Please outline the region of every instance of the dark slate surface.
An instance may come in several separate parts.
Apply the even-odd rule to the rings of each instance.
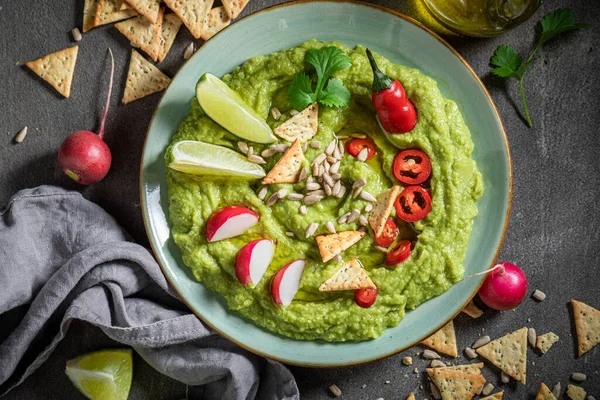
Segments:
[[[461,350],[482,335],[497,337],[525,325],[535,327],[540,334],[551,330],[562,338],[547,355],[541,356],[529,350],[528,384],[500,384],[497,370],[487,367],[484,372],[489,382],[501,385],[508,399],[532,399],[541,381],[551,386],[560,381],[565,388],[572,371],[584,372],[589,378],[581,386],[600,399],[600,346],[582,358],[575,359],[576,350],[568,300],[573,297],[600,308],[600,234],[597,202],[600,195],[600,138],[598,131],[600,124],[600,81],[598,72],[600,35],[600,3],[593,1],[547,0],[535,18],[502,37],[484,40],[450,37],[450,41],[467,60],[486,84],[499,109],[510,141],[514,168],[514,192],[512,220],[499,258],[522,265],[529,278],[531,292],[537,287],[548,294],[548,299],[540,304],[529,298],[516,310],[500,313],[489,310],[478,321],[462,315],[455,320]],[[159,96],[154,95],[126,106],[119,104],[130,48],[126,40],[113,28],[100,28],[84,36],[80,49],[71,99],[64,100],[23,66],[24,62],[73,44],[69,31],[81,21],[81,1],[55,2],[40,0],[0,1],[0,205],[17,190],[49,183],[79,190],[113,214],[140,243],[147,243],[140,215],[137,172],[145,131]],[[417,399],[430,398],[425,378],[400,362],[403,356],[412,355],[421,372],[427,363],[415,355],[423,349],[418,347],[387,359],[356,367],[318,370],[292,367],[304,399],[330,399],[327,387],[336,382],[346,399],[402,399],[412,391],[417,391]],[[103,105],[108,63],[105,50],[110,45],[117,61],[116,82],[106,139],[114,158],[111,172],[105,180],[91,187],[79,187],[61,175],[56,163],[56,151],[66,134],[79,129],[96,129]],[[534,129],[527,129],[519,113],[520,103],[516,82],[505,83],[489,75],[488,59],[498,44],[509,43],[525,54],[534,44],[535,21],[548,11],[567,5],[574,8],[579,20],[594,23],[593,29],[565,35],[544,47],[526,79],[527,94],[534,123]],[[113,345],[101,332],[82,324],[74,324],[67,338],[49,360],[21,386],[5,397],[13,399],[63,399],[80,397],[63,373],[65,361],[81,353]],[[185,395],[185,386],[160,375],[136,356],[136,371],[130,399],[179,399]],[[172,76],[182,61],[183,50],[192,38],[183,29],[168,57],[159,67]],[[416,16],[414,2],[379,0],[379,4]],[[247,14],[279,1],[253,0],[243,14]],[[23,145],[13,144],[14,135],[25,125],[29,125],[29,133]],[[0,327],[11,317],[3,314],[0,318]],[[466,362],[462,354],[457,362]]]

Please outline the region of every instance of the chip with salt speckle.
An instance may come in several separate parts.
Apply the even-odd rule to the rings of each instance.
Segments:
[[[269,172],[262,182],[263,185],[279,183],[293,183],[297,182],[304,160],[302,148],[298,139],[285,151],[285,152]]]
[[[298,139],[303,143],[311,139],[318,132],[318,104],[314,103],[299,113],[284,122],[274,129],[274,133],[283,139],[291,142]]]
[[[319,290],[320,292],[347,290],[366,289],[376,289],[376,286],[356,259],[352,259],[347,262],[331,277],[320,285]]]

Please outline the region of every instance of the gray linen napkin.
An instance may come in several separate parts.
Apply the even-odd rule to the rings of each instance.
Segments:
[[[189,392],[204,399],[299,399],[297,386],[289,370],[281,364],[258,357],[242,349],[208,329],[177,299],[148,250],[128,241],[128,236],[109,214],[77,193],[48,185],[18,192],[0,212],[0,324],[6,324],[1,315],[16,307],[29,305],[27,312],[0,346],[0,394],[4,394],[20,383],[46,360],[64,336],[73,318],[86,321],[99,327],[111,338],[131,347],[159,372],[191,386],[200,386]]]

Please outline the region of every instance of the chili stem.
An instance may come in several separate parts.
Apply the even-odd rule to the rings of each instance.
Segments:
[[[532,126],[532,122],[530,117],[525,95],[523,84],[523,76],[519,79],[520,94],[521,92],[522,102],[524,109],[525,117],[529,127],[531,128]]]

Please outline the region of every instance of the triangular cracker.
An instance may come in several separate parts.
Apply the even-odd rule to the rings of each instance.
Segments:
[[[202,34],[204,20],[208,15],[213,4],[214,0],[189,0],[185,1],[177,0],[163,0],[171,10],[176,13],[192,34],[196,39],[200,39]]]
[[[600,311],[584,303],[572,299],[571,301],[573,309],[576,330],[578,341],[578,355],[581,356],[585,353],[590,350],[600,342]]]
[[[296,140],[285,152],[261,182],[264,185],[279,183],[296,183],[305,158],[299,140]]]
[[[481,400],[502,400],[503,398],[503,391],[502,391],[480,399]]]
[[[548,333],[541,335],[537,336],[536,341],[536,348],[537,348],[544,354],[551,348],[553,344],[557,342],[560,339],[557,335],[552,332],[548,332]]]
[[[209,14],[206,18],[204,22],[201,38],[206,41],[207,40],[226,27],[231,24],[231,20],[227,14],[222,6],[211,9]]]
[[[528,329],[524,327],[514,332],[508,334],[485,345],[476,349],[477,353],[488,360],[508,375],[524,384],[526,383],[527,340],[527,335]]]
[[[120,8],[121,4],[121,0],[98,0],[96,8],[96,12],[94,22],[94,27],[95,27],[119,21],[130,18],[139,14],[133,9],[121,11]]]
[[[230,19],[234,19],[238,17],[241,12],[246,6],[249,0],[223,0],[222,3]]]
[[[171,79],[149,62],[135,50],[132,51],[125,89],[122,101],[126,104],[154,93],[164,90],[169,86]]]
[[[162,62],[166,57],[171,48],[174,41],[182,24],[181,20],[177,16],[176,14],[168,14],[163,17],[162,31],[160,39],[160,50],[158,58],[158,62]]]
[[[451,321],[435,333],[421,343],[427,346],[444,354],[454,357],[458,357],[457,349],[455,332],[454,328],[453,321]]]
[[[296,115],[292,117],[274,129],[274,133],[283,139],[291,142],[298,139],[303,143],[311,139],[318,132],[318,104],[314,103]]]
[[[82,29],[84,33],[95,27],[95,18],[98,0],[85,0],[84,3],[83,14],[83,18]]]
[[[415,397],[413,393],[410,393],[408,397],[404,400],[415,400]]]
[[[376,237],[381,236],[386,222],[391,212],[396,198],[400,192],[400,186],[395,186],[379,194],[379,195],[373,209],[369,214],[368,221],[374,232]]]
[[[27,62],[26,65],[41,78],[52,86],[67,99],[70,95],[70,91],[72,83],[74,70],[77,58],[78,50],[78,46],[74,46],[45,56],[33,61]]]
[[[586,394],[587,394],[585,390],[582,387],[570,384],[569,384],[567,388],[567,395],[570,399],[575,400],[585,400]]]
[[[540,384],[540,388],[535,400],[557,400],[556,398],[549,388],[543,382]]]
[[[434,369],[441,369],[446,370],[471,374],[481,374],[481,370],[485,365],[482,363],[478,363],[474,364],[458,365],[453,366],[441,367]],[[428,374],[432,374],[429,370],[435,368],[427,368],[426,370]]]
[[[127,3],[123,2],[123,6],[126,4],[136,10],[139,14],[145,17],[149,22],[154,24],[158,22],[160,8],[160,4],[161,0],[127,0]],[[123,10],[122,6],[120,10]]]
[[[145,17],[141,16],[122,22],[115,24],[115,26],[122,34],[128,38],[131,43],[145,52],[155,61],[157,61],[161,50],[162,24],[164,9],[160,10],[157,23],[150,23]]]
[[[122,1],[121,5],[119,9],[122,11],[125,10],[129,10],[134,8],[125,1]]]
[[[441,369],[440,369],[430,369],[433,371],[429,375],[430,378],[440,391],[443,400],[470,400],[485,383],[485,378],[480,374],[469,374]]]
[[[364,237],[367,233],[358,231],[346,231],[325,235],[320,235],[316,237],[317,244],[324,263],[332,259],[343,251],[347,249]]]
[[[475,319],[480,317],[483,315],[483,311],[476,306],[473,301],[472,299],[461,311],[466,314]]]
[[[332,276],[322,284],[320,285],[319,290],[320,292],[347,290],[366,289],[376,289],[376,286],[356,259],[352,259],[347,262]]]

